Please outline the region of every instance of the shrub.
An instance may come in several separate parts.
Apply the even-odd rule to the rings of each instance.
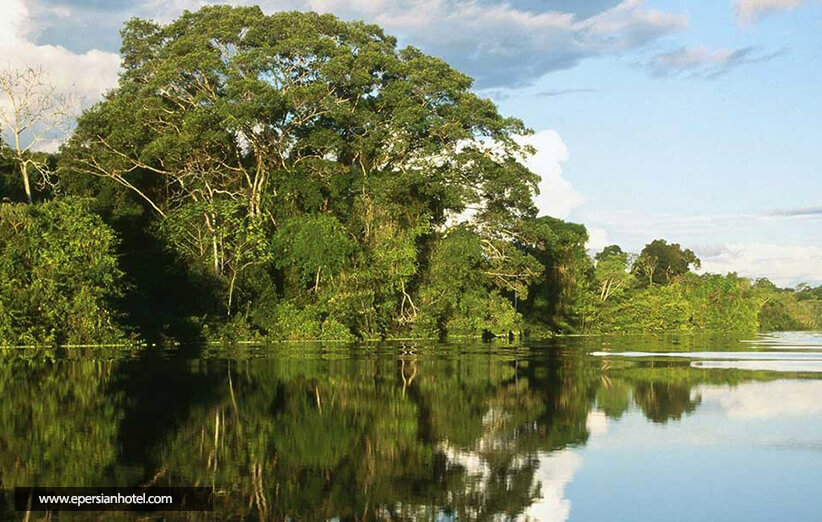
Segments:
[[[88,201],[76,198],[67,198],[36,205],[0,203],[0,344],[17,344],[109,343],[123,340],[123,332],[117,325],[111,303],[122,291],[122,276],[114,253],[116,242],[115,233],[88,209]]]

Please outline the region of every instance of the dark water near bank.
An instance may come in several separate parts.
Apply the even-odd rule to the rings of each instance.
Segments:
[[[357,520],[822,520],[822,334],[780,334],[742,340],[709,337],[564,339],[541,345],[403,343],[354,347],[294,345],[143,351],[100,349],[44,350],[0,348],[0,489],[34,485],[65,486],[160,485],[214,487],[218,500],[215,514],[173,513],[168,519]],[[137,515],[62,513],[60,519],[131,519]],[[0,502],[0,519],[20,519],[6,496]]]

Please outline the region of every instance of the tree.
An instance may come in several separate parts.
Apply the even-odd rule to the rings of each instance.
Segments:
[[[313,291],[318,293],[323,270],[326,270],[326,277],[334,277],[348,262],[348,258],[354,248],[353,242],[339,222],[332,216],[319,215],[285,221],[274,236],[275,247],[278,251],[277,262],[282,269],[293,269],[296,273],[296,286],[312,284]]]
[[[18,200],[23,201],[25,196],[22,186],[22,182],[14,159],[14,153],[4,142],[1,135],[0,137],[0,202],[6,202]]]
[[[617,245],[611,245],[605,247],[601,252],[595,255],[596,264],[595,271],[595,275],[598,285],[598,296],[600,301],[604,303],[616,294],[624,290],[627,285],[632,278],[629,272],[629,254],[625,252]]]
[[[688,273],[691,267],[698,269],[702,264],[691,249],[684,249],[677,243],[668,244],[666,240],[658,239],[646,245],[635,262],[632,271],[642,281],[647,281],[648,285],[659,284],[665,285],[671,283],[674,278]]]
[[[113,231],[96,216],[88,211],[88,202],[73,197],[36,205],[18,204],[0,204],[0,344],[104,343],[123,340],[122,333],[117,325],[112,303],[122,290],[120,272],[114,252],[116,241]]]
[[[536,280],[542,267],[533,257],[518,249],[512,243],[490,242],[469,225],[454,228],[433,244],[432,250],[420,289],[420,317],[415,327],[430,334],[471,335],[487,333],[495,335],[507,335],[511,332],[520,330],[520,316],[508,300],[503,297],[503,293],[515,294],[524,299],[528,296],[528,284]]]
[[[533,322],[540,323],[562,331],[577,331],[585,329],[592,312],[591,288],[594,278],[594,274],[592,262],[585,249],[585,245],[588,240],[588,234],[584,225],[568,222],[548,216],[523,220],[517,244],[526,252],[533,256],[542,266],[542,272],[528,293],[528,299],[523,304],[524,313]]]
[[[41,67],[31,67],[24,69],[8,69],[0,71],[0,121],[11,138],[9,152],[19,169],[27,200],[30,205],[33,201],[30,176],[31,171],[40,173],[43,182],[48,182],[50,169],[48,163],[41,157],[34,153],[46,140],[54,139],[66,133],[70,123],[76,115],[77,100],[73,97],[59,93],[51,82],[45,69]],[[0,153],[6,152],[4,147]]]
[[[627,263],[628,254],[622,250],[621,246],[614,244],[604,247],[602,251],[598,253],[594,256],[595,261],[599,262],[611,258],[617,258],[624,259]]]
[[[413,321],[412,289],[420,283],[420,257],[447,228],[448,218],[476,207],[475,222],[486,256],[498,256],[500,241],[511,241],[518,220],[536,214],[532,199],[539,178],[520,162],[531,149],[518,145],[514,137],[529,132],[519,120],[501,117],[493,103],[470,91],[472,80],[444,63],[413,48],[398,49],[394,39],[375,26],[314,13],[276,13],[266,17],[259,8],[210,6],[163,25],[133,18],[123,30],[123,72],[118,87],[80,117],[75,134],[64,148],[61,171],[66,177],[95,176],[137,195],[160,224],[156,229],[175,229],[167,243],[191,264],[205,266],[226,289],[225,306],[230,313],[240,305],[232,301],[234,282],[243,287],[252,269],[279,270],[282,294],[299,295],[301,302],[333,301],[360,332],[381,336],[393,323]],[[253,267],[239,249],[249,249],[245,230],[253,229],[277,251],[274,239],[280,229],[307,230],[334,222],[334,234],[352,239],[353,248],[345,248],[345,267],[307,260],[297,271],[311,270],[314,283],[310,292],[301,282],[289,289],[288,263],[275,260]],[[510,288],[528,276],[523,273],[499,272]],[[225,227],[225,207],[242,227]],[[333,285],[323,283],[337,269]]]

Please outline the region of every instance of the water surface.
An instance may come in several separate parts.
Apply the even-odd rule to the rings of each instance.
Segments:
[[[539,345],[390,343],[379,345],[284,345],[163,350],[89,349],[59,350],[0,349],[0,487],[154,485],[213,487],[218,499],[213,519],[292,520],[806,520],[822,520],[822,503],[818,500],[822,471],[822,334],[791,333],[744,339],[716,337],[567,338]],[[0,519],[23,517],[13,512],[8,493],[0,501]],[[178,513],[168,519],[199,519],[203,515]],[[130,519],[133,515],[107,513],[106,518]]]

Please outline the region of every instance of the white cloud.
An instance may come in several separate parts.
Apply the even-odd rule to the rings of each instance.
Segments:
[[[646,69],[655,76],[666,76],[687,73],[694,77],[715,78],[724,74],[742,65],[766,61],[778,56],[781,51],[766,54],[758,53],[754,47],[748,47],[737,49],[711,49],[704,47],[680,47],[682,48],[654,55],[645,65]]]
[[[736,0],[735,5],[735,10],[738,18],[744,22],[751,22],[768,13],[790,9],[794,9],[812,0]]]
[[[805,246],[758,243],[730,243],[724,245],[709,247],[695,247],[694,251],[702,260],[702,272],[723,273],[733,271],[750,278],[766,276],[779,286],[792,286],[801,282],[822,283],[822,246],[804,245]]]
[[[658,11],[647,7],[645,0],[629,0],[591,3],[582,7],[567,3],[564,12],[534,2],[527,7],[517,7],[515,2],[499,0],[288,0],[234,0],[235,5],[259,5],[267,12],[298,9],[332,13],[344,19],[360,19],[383,26],[388,33],[397,35],[403,45],[411,44],[440,57],[476,78],[478,87],[520,86],[530,84],[548,72],[572,67],[585,58],[607,54],[617,54],[641,47],[667,34],[685,29],[688,23],[688,15]],[[202,0],[122,0],[99,17],[115,33],[118,25],[133,15],[152,18],[167,22],[180,15],[184,9],[194,10],[215,2]],[[77,32],[62,29],[67,23],[87,25],[90,11],[77,0],[61,0],[72,5],[72,17],[64,13],[62,21],[54,14],[48,17],[52,33],[78,47],[84,47],[83,40],[97,40],[111,46],[111,38],[92,33],[78,39]],[[55,0],[37,0],[41,3],[60,3]]]
[[[14,0],[0,0],[0,11],[3,15],[0,19],[0,42],[5,46],[15,41],[17,37],[25,34],[25,23],[28,17],[28,12],[22,1]]]
[[[307,7],[352,18],[361,18],[378,23],[392,33],[398,34],[402,40],[444,58],[457,67],[473,75],[479,87],[517,86],[529,84],[548,72],[572,67],[587,57],[620,52],[640,47],[666,34],[684,29],[688,23],[687,15],[662,12],[644,7],[644,0],[626,0],[593,16],[582,18],[571,12],[521,10],[506,2],[484,4],[471,0],[424,0],[420,2],[337,0],[308,0]]]
[[[528,168],[542,177],[539,186],[540,194],[534,199],[540,215],[548,215],[563,219],[568,218],[570,211],[585,201],[583,196],[576,191],[570,182],[562,176],[562,164],[569,160],[569,154],[566,145],[559,134],[553,130],[544,130],[520,139],[521,143],[531,145],[537,150],[536,154],[526,159],[525,163]]]
[[[37,45],[31,41],[32,16],[23,0],[0,0],[0,40],[4,53],[0,61],[0,68],[22,68],[42,66],[50,73],[50,79],[57,89],[63,92],[72,92],[91,102],[98,100],[105,90],[116,85],[120,59],[117,54],[95,50],[91,50],[82,54],[76,54],[60,46],[50,45]]]
[[[668,13],[653,9],[644,9],[645,0],[625,0],[616,6],[581,22],[577,23],[576,28],[582,32],[580,36],[584,38],[587,44],[610,49],[628,49],[643,45],[669,32],[684,30],[688,24],[688,19],[687,15]]]
[[[587,226],[589,237],[589,239],[586,245],[586,249],[595,252],[601,251],[605,247],[613,243],[609,238],[607,231],[603,227]]]

